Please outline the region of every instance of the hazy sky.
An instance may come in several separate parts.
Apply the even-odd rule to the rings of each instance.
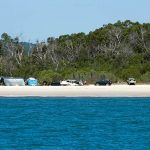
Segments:
[[[133,21],[146,22],[146,23],[150,22],[150,0],[0,0],[0,35],[5,32],[11,35],[12,37],[19,36],[22,41],[28,41],[45,40],[51,36],[56,37],[63,34],[68,34],[80,32],[84,32],[87,33],[96,29],[100,27],[104,24],[113,23],[119,20],[123,21],[127,19]]]

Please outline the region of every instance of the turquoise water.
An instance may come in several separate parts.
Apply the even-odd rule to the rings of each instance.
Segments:
[[[0,98],[0,150],[150,150],[150,98]]]

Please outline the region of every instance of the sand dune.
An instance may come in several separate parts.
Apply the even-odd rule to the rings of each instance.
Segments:
[[[34,87],[24,86],[23,87],[17,86],[0,86],[0,96],[8,96],[17,97],[32,96],[51,97],[150,97],[150,85],[138,85],[134,86],[122,85],[102,86],[97,86],[92,85],[88,86],[45,86],[38,86]]]

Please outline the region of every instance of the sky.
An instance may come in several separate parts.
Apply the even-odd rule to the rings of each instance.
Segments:
[[[122,21],[126,20],[137,21],[141,23],[150,23],[150,10],[149,8],[150,4],[150,0],[0,0],[0,35],[5,32],[9,34],[10,36],[14,37],[18,36],[21,41],[31,42],[40,41],[45,41],[49,37],[57,37],[61,35],[68,34],[83,32],[87,34],[91,31],[93,31],[98,28],[99,28],[105,24],[118,22],[116,21],[120,20]]]

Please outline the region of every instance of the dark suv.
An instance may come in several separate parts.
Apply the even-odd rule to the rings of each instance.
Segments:
[[[101,85],[105,85],[103,86],[108,85],[110,86],[112,83],[112,81],[111,80],[103,79],[104,80],[100,80],[95,83],[96,86]]]
[[[49,84],[52,86],[61,86],[60,81],[53,81]]]

